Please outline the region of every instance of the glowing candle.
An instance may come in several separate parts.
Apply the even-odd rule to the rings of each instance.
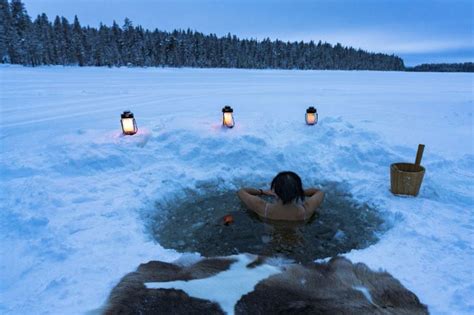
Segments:
[[[226,106],[222,109],[223,115],[223,126],[225,126],[229,128],[233,128],[234,126],[233,110],[230,106]]]
[[[312,106],[306,110],[305,120],[306,118],[306,123],[309,125],[313,125],[317,124],[318,120],[318,117],[317,110]]]
[[[121,122],[122,130],[124,135],[134,135],[138,130],[136,122],[133,114],[129,111],[124,111],[121,115]]]

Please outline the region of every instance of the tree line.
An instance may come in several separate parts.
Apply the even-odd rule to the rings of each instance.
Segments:
[[[114,21],[110,27],[102,24],[97,28],[81,25],[77,15],[71,24],[65,17],[56,16],[51,22],[44,13],[31,20],[21,0],[0,0],[0,57],[2,63],[18,64],[31,66],[48,65],[115,66],[157,66],[190,67],[243,68],[314,69],[375,70],[404,70],[403,60],[397,56],[378,53],[372,53],[359,49],[320,42],[288,42],[266,39],[259,41],[255,39],[240,39],[230,34],[221,38],[212,33],[208,35],[192,30],[175,30],[171,32],[145,29],[140,26],[135,26],[127,17],[121,27]]]
[[[345,47],[338,43],[334,45],[324,42],[288,42],[266,39],[259,41],[255,39],[240,39],[234,35],[219,37],[215,34],[208,35],[192,30],[175,30],[171,32],[145,29],[140,26],[135,26],[127,17],[121,27],[114,21],[110,27],[100,23],[98,28],[81,25],[76,15],[72,24],[64,17],[55,16],[54,21],[50,21],[45,13],[38,15],[33,21],[28,14],[22,0],[0,0],[0,62],[30,66],[48,65],[115,66],[155,66],[217,68],[292,69],[376,70],[474,72],[473,63],[455,64],[425,64],[413,67],[405,68],[403,60],[398,56],[379,53],[373,53],[350,47]]]
[[[474,62],[466,62],[464,63],[449,63],[427,64],[423,64],[412,67],[407,67],[405,71],[422,72],[474,72]]]

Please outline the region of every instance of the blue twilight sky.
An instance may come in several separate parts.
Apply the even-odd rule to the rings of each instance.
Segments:
[[[223,36],[229,32],[240,37],[249,37],[263,39],[267,37],[293,41],[323,40],[333,44],[339,42],[344,45],[376,52],[393,53],[402,57],[407,65],[431,62],[455,62],[474,61],[473,11],[474,0],[312,0],[219,0],[31,0],[24,0],[28,13],[33,17],[40,13],[45,12],[51,20],[57,15],[63,15],[71,21],[76,13],[83,25],[97,26],[101,22],[110,25],[114,19],[122,26],[124,17],[129,17],[134,23],[150,29],[171,30],[176,28],[197,30],[206,33],[215,33]]]

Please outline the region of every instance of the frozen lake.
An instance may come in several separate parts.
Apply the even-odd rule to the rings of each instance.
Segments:
[[[162,248],[145,229],[146,221],[156,213],[155,203],[178,199],[187,189],[198,190],[208,186],[220,191],[237,190],[240,184],[267,183],[281,170],[292,170],[301,175],[304,185],[332,182],[342,182],[358,202],[372,204],[391,226],[374,245],[347,253],[346,257],[355,262],[364,262],[372,268],[387,270],[425,303],[433,314],[469,314],[474,312],[474,276],[471,268],[474,255],[474,225],[473,74],[346,71],[299,71],[208,69],[156,69],[49,67],[30,68],[1,65],[0,70],[0,136],[1,142],[0,179],[0,310],[1,314],[54,313],[82,313],[101,306],[111,289],[123,275],[135,269],[137,265],[152,259],[172,261],[182,256],[180,252]],[[389,165],[394,162],[414,161],[418,143],[426,144],[423,162],[427,172],[418,198],[397,198],[389,192]],[[139,133],[132,137],[120,137],[120,112],[131,109],[137,119]],[[236,126],[229,131],[220,127],[221,109],[226,104],[234,108]],[[319,111],[320,124],[311,127],[304,125],[304,111],[309,106],[315,106]]]

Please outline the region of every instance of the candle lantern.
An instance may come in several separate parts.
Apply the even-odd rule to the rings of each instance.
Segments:
[[[223,126],[225,126],[229,128],[233,128],[234,126],[233,110],[230,106],[226,106],[222,109],[223,115]]]
[[[317,124],[318,120],[318,114],[316,109],[312,106],[306,110],[305,120],[306,118],[306,123],[309,125],[313,125]]]
[[[134,135],[138,130],[137,126],[136,121],[132,112],[128,111],[124,111],[121,115],[121,122],[122,130],[124,135]]]

